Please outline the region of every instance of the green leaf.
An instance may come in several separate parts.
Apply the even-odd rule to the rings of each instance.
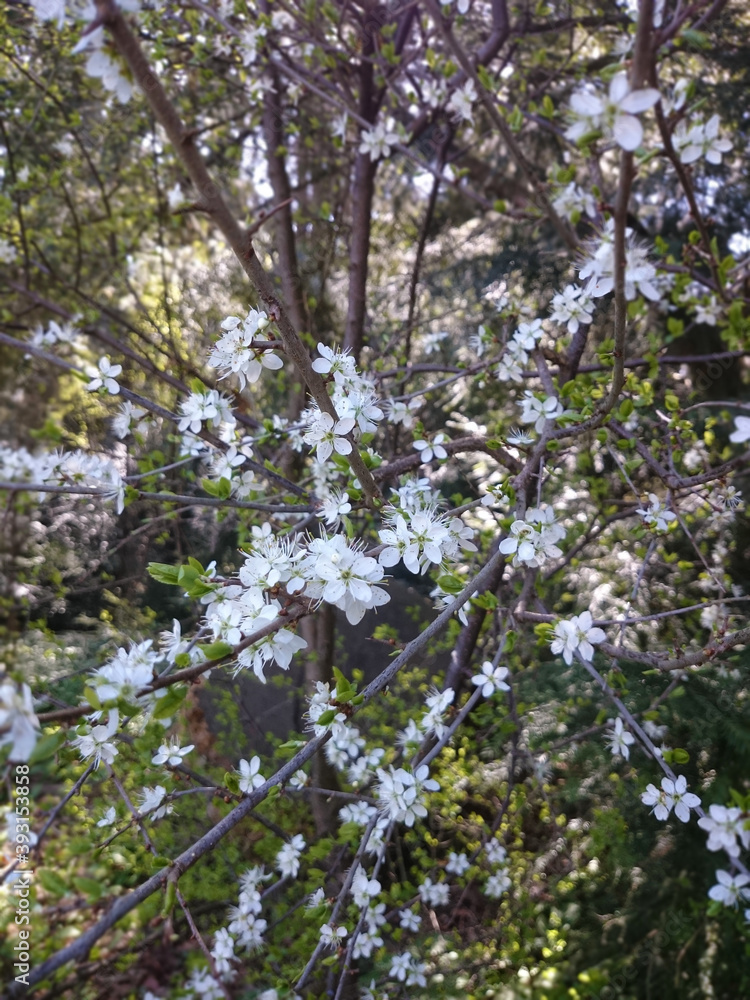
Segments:
[[[176,685],[168,689],[167,693],[156,701],[154,710],[152,714],[152,718],[158,720],[169,718],[174,715],[176,711],[183,701],[187,692],[187,685]]]
[[[471,598],[472,605],[486,611],[493,611],[498,607],[499,601],[495,595],[488,591]]]
[[[624,399],[619,408],[618,415],[621,420],[626,420],[632,413],[634,409],[634,405],[632,399]]]
[[[524,121],[523,114],[519,106],[517,104],[507,119],[512,132],[519,132],[523,126]]]
[[[458,594],[464,589],[464,582],[459,578],[453,575],[443,574],[437,579],[437,585],[447,594]]]
[[[94,688],[87,686],[84,690],[84,697],[94,710],[100,710],[102,706],[98,694]]]
[[[94,879],[82,876],[74,876],[72,880],[74,886],[82,893],[94,901],[98,900],[102,896],[104,889],[101,883]]]
[[[169,879],[167,883],[164,900],[161,912],[161,916],[165,918],[169,916],[174,908],[176,900],[177,885],[176,881]]]
[[[706,50],[710,49],[712,44],[710,37],[706,34],[695,29],[690,28],[686,28],[679,34],[679,39],[684,41],[691,47]]]
[[[59,875],[55,872],[49,869],[43,869],[37,872],[36,877],[46,891],[56,896],[61,897],[69,893],[69,888]]]
[[[28,759],[28,764],[33,765],[48,759],[55,755],[58,749],[66,743],[67,736],[64,730],[59,730],[56,732],[45,736],[38,740]]]
[[[232,486],[231,481],[224,476],[217,482],[207,478],[202,479],[201,484],[206,493],[215,498],[223,500],[228,499],[231,494]]]
[[[199,647],[208,660],[216,660],[226,656],[232,653],[233,647],[225,641],[220,640],[216,642],[208,644],[199,644]]]
[[[178,581],[179,567],[161,563],[152,562],[147,565],[147,571],[152,578],[160,582],[171,585],[177,585]]]

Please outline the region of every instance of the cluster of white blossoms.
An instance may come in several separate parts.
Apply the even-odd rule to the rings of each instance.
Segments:
[[[264,946],[264,937],[268,924],[260,915],[263,910],[259,885],[268,878],[262,867],[253,867],[239,877],[240,890],[237,905],[229,907],[228,914],[229,921],[227,927],[221,927],[215,932],[211,955],[214,970],[218,978],[206,966],[195,969],[185,986],[192,996],[220,1000],[226,995],[226,983],[231,982],[236,974],[235,962],[238,958],[237,951],[256,951]]]
[[[521,322],[507,344],[502,358],[496,370],[496,376],[501,381],[519,383],[523,381],[523,369],[529,360],[529,355],[535,348],[543,335],[542,322],[539,318],[529,322]]]
[[[314,600],[325,600],[344,612],[350,624],[357,625],[367,610],[387,603],[391,599],[385,590],[375,585],[384,579],[384,571],[382,565],[372,557],[364,555],[359,543],[350,543],[340,534],[329,536],[324,534],[309,541],[306,554],[300,562],[300,572],[305,582],[304,595]]]
[[[484,845],[484,852],[488,862],[496,868],[489,876],[484,885],[483,891],[489,898],[498,899],[511,888],[512,882],[507,867],[507,850],[498,840],[492,838]]]
[[[266,313],[251,308],[244,319],[232,315],[223,320],[221,327],[225,332],[213,347],[209,355],[209,363],[221,373],[219,378],[224,378],[232,374],[237,375],[240,389],[244,389],[247,383],[253,384],[258,381],[263,369],[277,370],[283,367],[283,361],[272,350],[280,345],[267,337],[259,343],[256,339],[258,333],[265,330],[271,323]]]
[[[387,127],[385,123],[379,122],[372,129],[362,132],[359,152],[368,155],[373,161],[380,158],[390,156],[391,147],[399,143],[400,139],[399,135]]]
[[[75,486],[89,488],[105,497],[114,499],[116,512],[120,515],[124,508],[125,484],[119,471],[110,459],[77,450],[72,452],[52,453],[39,456],[34,461],[35,471],[38,477],[37,482],[58,486]],[[42,493],[39,498],[45,498]]]
[[[215,639],[235,646],[257,631],[275,622],[283,608],[277,597],[268,592],[282,586],[291,594],[299,594],[314,601],[325,601],[344,611],[350,624],[358,624],[367,610],[389,602],[389,595],[376,584],[384,579],[384,570],[375,558],[365,555],[359,543],[349,543],[342,534],[304,539],[277,538],[268,524],[254,529],[251,543],[239,572],[239,583],[219,585],[201,600],[207,604],[205,623]],[[238,652],[237,669],[252,668],[261,681],[265,681],[264,667],[273,660],[286,671],[294,654],[306,646],[305,641],[288,628],[278,628]]]
[[[556,654],[562,653],[564,661],[568,664],[572,663],[573,655],[577,652],[586,662],[590,662],[593,656],[595,644],[602,642],[606,639],[606,635],[602,629],[593,625],[591,612],[587,610],[580,615],[573,616],[570,620],[561,620],[556,623],[553,634],[554,638],[551,643],[551,651]]]
[[[413,770],[400,767],[396,769],[391,765],[386,769],[377,768],[378,783],[377,794],[381,812],[390,820],[404,823],[409,827],[413,826],[416,820],[427,816],[427,809],[425,805],[426,792],[439,790],[439,783],[429,777],[429,767],[423,763]]]
[[[449,901],[450,886],[445,881],[437,882],[433,882],[431,877],[426,877],[421,883],[418,888],[418,892],[421,900],[424,905],[434,908],[447,905]]]
[[[572,334],[577,333],[581,325],[591,324],[593,317],[594,303],[582,287],[568,284],[562,291],[555,294],[552,301],[553,310],[550,316],[551,320],[566,326],[568,332]]]
[[[555,211],[572,221],[577,221],[584,214],[591,219],[596,218],[597,212],[596,201],[592,195],[572,181],[559,191],[552,202]]]
[[[0,677],[0,745],[10,744],[9,760],[20,762],[28,760],[36,744],[40,729],[40,724],[33,707],[33,701],[30,686],[24,683],[17,683],[6,677]]]
[[[608,140],[614,140],[623,150],[632,151],[640,146],[643,136],[643,128],[636,115],[650,109],[659,99],[659,91],[650,87],[632,91],[625,72],[621,72],[612,77],[607,93],[588,82],[579,90],[572,94],[570,112],[573,122],[565,133],[565,137],[575,142],[592,133],[599,132]]]
[[[715,871],[717,882],[708,892],[710,898],[728,907],[735,907],[743,900],[750,901],[750,877],[742,868],[738,861],[741,849],[748,850],[750,846],[750,815],[738,806],[728,807],[717,804],[711,804],[707,813],[698,819],[698,826],[708,834],[707,849],[713,852],[723,850],[740,869],[733,874],[724,870]],[[684,823],[689,822],[691,810],[699,809],[701,805],[700,797],[688,791],[685,776],[679,775],[674,780],[667,777],[662,779],[660,789],[651,783],[641,795],[642,803],[652,807],[651,811],[658,820],[666,821],[673,809],[678,819]],[[750,909],[745,909],[745,919],[750,922]]]
[[[312,364],[313,369],[328,380],[331,398],[336,414],[336,419],[331,414],[322,412],[315,403],[301,414],[300,420],[307,429],[300,441],[315,449],[318,462],[325,462],[335,452],[341,455],[349,455],[353,449],[347,435],[352,434],[355,438],[376,431],[378,422],[384,418],[373,382],[358,371],[354,360],[348,353],[331,349],[320,343],[317,348],[320,355]]]
[[[680,161],[684,164],[691,164],[703,156],[710,164],[719,165],[722,161],[722,154],[729,152],[732,148],[732,141],[719,136],[720,120],[718,115],[714,115],[706,122],[699,121],[691,124],[684,120],[680,121],[675,129],[672,139],[675,149],[679,152]]]
[[[699,807],[701,803],[700,798],[693,793],[687,791],[687,782],[684,775],[680,775],[673,780],[667,777],[663,778],[661,782],[661,787],[657,789],[652,783],[648,785],[645,792],[641,796],[641,800],[644,804],[652,807],[651,811],[658,820],[667,820],[673,808],[678,819],[684,823],[688,822],[690,817],[690,810]]]
[[[223,441],[232,434],[236,425],[236,421],[232,413],[231,400],[215,389],[208,389],[200,392],[191,392],[186,399],[181,400],[179,406],[180,417],[178,423],[178,429],[183,433],[189,432],[194,435],[200,434],[204,423],[209,429],[214,430]]]
[[[301,856],[306,847],[306,842],[301,834],[296,834],[290,838],[288,842],[283,845],[277,854],[276,859],[276,866],[282,877],[296,878],[299,872]]]
[[[278,619],[282,606],[278,599],[268,596],[267,591],[277,585],[289,583],[302,552],[295,552],[290,544],[268,534],[256,539],[239,572],[241,583],[221,586],[208,595],[205,623],[215,639],[236,646],[257,631],[272,624]],[[282,669],[287,670],[295,653],[306,647],[306,642],[289,628],[279,628],[243,649],[238,653],[236,672],[246,668],[252,669],[258,678],[265,683],[264,667],[273,661]],[[298,577],[293,577],[295,583],[301,582]],[[279,555],[275,565],[274,555]]]
[[[420,729],[426,734],[433,733],[439,739],[443,739],[448,729],[445,723],[445,714],[454,701],[455,690],[449,687],[440,692],[437,688],[432,688],[426,699],[427,710],[422,717],[419,723]]]
[[[522,564],[537,568],[542,565],[549,559],[559,557],[562,553],[556,543],[565,537],[565,529],[556,521],[553,510],[547,506],[540,508],[528,508],[523,519],[517,517],[510,526],[510,534],[500,542],[499,551],[507,555],[513,554],[513,566]]]
[[[392,956],[388,977],[403,983],[407,986],[415,986],[426,987],[427,983],[425,975],[426,964],[413,957],[410,953],[406,952]]]
[[[579,278],[588,280],[584,292],[595,299],[614,291],[615,265],[614,242],[614,219],[610,218],[606,222],[599,239],[594,245],[587,259],[579,271]],[[626,238],[625,257],[625,297],[630,302],[639,293],[651,301],[658,302],[662,296],[654,283],[656,276],[656,268],[647,258],[647,250],[635,240],[631,229],[627,228],[625,234]]]
[[[166,693],[166,689],[137,698],[137,691],[150,684],[156,674],[156,664],[165,658],[164,653],[153,650],[151,639],[132,645],[130,649],[120,647],[112,658],[92,673],[88,678],[90,687],[95,693],[101,705],[122,700],[135,704],[148,713],[152,710],[158,698]],[[197,647],[192,657],[195,663],[203,658]],[[91,715],[92,719],[98,719],[101,714],[101,709]]]
[[[77,317],[70,321],[59,324],[52,319],[46,328],[38,323],[31,333],[28,343],[33,347],[44,348],[61,344],[72,344],[78,335],[78,330],[74,327]],[[0,253],[0,262],[2,258]]]
[[[133,95],[134,87],[132,79],[123,73],[121,63],[113,58],[114,49],[107,45],[104,29],[99,27],[83,36],[80,42],[73,49],[74,54],[88,48],[92,49],[84,69],[88,76],[100,79],[104,88],[115,96],[120,103],[127,103]],[[140,6],[139,0],[126,0],[122,8],[137,10]]]
[[[423,573],[432,565],[440,565],[445,559],[458,559],[462,551],[478,551],[472,540],[473,530],[457,517],[439,513],[431,506],[416,510],[411,509],[399,510],[393,507],[386,508],[382,516],[387,526],[379,531],[379,537],[384,547],[377,557],[381,566],[392,567],[402,561],[409,571],[416,574]]]

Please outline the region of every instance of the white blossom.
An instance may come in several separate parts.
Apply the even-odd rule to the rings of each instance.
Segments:
[[[574,142],[593,131],[601,131],[607,139],[612,139],[625,150],[633,151],[641,144],[643,133],[642,125],[635,116],[653,106],[659,99],[659,92],[652,88],[632,90],[624,71],[612,77],[607,94],[589,84],[571,95],[571,115],[574,123],[565,132],[565,137]]]
[[[291,838],[290,842],[284,844],[276,856],[276,865],[282,876],[296,878],[299,871],[300,863],[300,857],[306,846],[305,841],[301,834],[296,834]]]
[[[339,493],[334,490],[326,497],[321,501],[316,513],[325,522],[327,526],[335,528],[339,525],[342,516],[351,512],[352,507],[349,501],[349,495],[347,492]]]
[[[490,898],[497,899],[510,889],[512,882],[510,878],[503,869],[489,876],[485,884],[484,889],[485,894]]]
[[[183,763],[183,758],[194,749],[194,745],[189,745],[184,748],[180,747],[179,741],[172,740],[168,743],[162,744],[152,759],[151,763],[155,765],[160,765],[167,764],[171,766],[178,766]]]
[[[460,877],[470,868],[470,863],[465,853],[450,852],[446,866],[446,871]]]
[[[119,725],[119,713],[116,708],[109,711],[107,724],[79,727],[78,731],[78,737],[72,741],[72,746],[79,751],[82,761],[92,757],[97,768],[102,759],[110,765],[118,753],[116,746],[111,741],[112,736],[116,733]]]
[[[736,416],[734,419],[736,430],[730,434],[729,439],[732,443],[744,443],[750,439],[750,417]]]
[[[122,366],[117,364],[113,365],[110,361],[108,357],[102,357],[98,363],[98,372],[91,379],[86,389],[91,392],[103,387],[112,395],[117,395],[120,391],[120,387],[116,380],[122,371]]]
[[[628,761],[630,754],[629,748],[635,741],[634,736],[624,728],[622,719],[619,716],[615,721],[613,732],[607,738],[611,752],[615,756],[621,755]]]
[[[750,889],[744,888],[750,884],[750,876],[743,873],[732,875],[724,870],[716,870],[717,884],[710,889],[708,894],[711,899],[719,902],[728,907],[736,907],[741,900],[750,899]]]
[[[668,530],[669,523],[676,520],[676,514],[672,511],[667,509],[655,494],[649,492],[648,497],[650,504],[648,508],[638,508],[636,513],[640,514],[644,522],[649,525],[654,527],[657,532],[664,532]]]
[[[141,800],[139,808],[139,812],[141,816],[149,815],[150,820],[157,820],[173,812],[174,807],[171,802],[163,802],[167,794],[165,786],[157,785],[153,788],[143,788],[141,794]]]
[[[477,98],[477,93],[473,80],[467,80],[461,87],[457,87],[453,92],[447,104],[447,110],[454,113],[460,120],[472,122],[474,117],[472,107]]]
[[[554,639],[551,644],[552,653],[558,654],[562,653],[565,663],[572,664],[573,654],[577,651],[586,662],[590,662],[594,652],[593,645],[602,642],[606,639],[606,635],[601,628],[593,626],[591,613],[587,610],[580,615],[574,616],[570,619],[558,621],[554,629]]]
[[[553,311],[550,317],[552,321],[566,325],[568,332],[574,335],[579,329],[581,324],[591,324],[593,317],[594,304],[581,286],[567,285],[563,291],[555,294],[552,301]]]
[[[246,794],[263,785],[266,779],[260,772],[260,759],[257,755],[252,757],[249,762],[245,759],[240,759],[237,773],[240,775],[239,786],[240,791]]]
[[[431,440],[421,439],[414,442],[413,447],[420,452],[420,456],[422,463],[429,463],[433,458],[440,459],[446,459],[448,454],[442,443],[448,439],[446,435],[441,432],[435,435]]]
[[[673,143],[683,164],[689,164],[695,162],[703,155],[710,164],[719,165],[722,161],[722,154],[729,152],[732,148],[732,142],[728,139],[719,137],[720,120],[718,115],[713,115],[706,123],[700,122],[689,125],[683,120],[679,122],[673,136]]]
[[[337,926],[326,923],[320,927],[320,938],[321,944],[325,947],[338,947],[344,937],[349,933],[345,926]]]
[[[483,697],[488,698],[497,692],[510,690],[510,686],[504,681],[509,674],[508,668],[500,666],[494,667],[491,661],[484,661],[481,668],[480,673],[472,677],[472,683],[480,688]]]
[[[699,827],[708,833],[707,848],[711,851],[723,850],[732,858],[738,858],[740,851],[739,840],[745,849],[750,848],[750,830],[745,827],[747,816],[739,807],[727,807],[717,804],[711,804],[707,814],[698,820]]]
[[[540,434],[544,431],[547,421],[557,420],[564,412],[563,408],[557,397],[551,395],[541,399],[526,389],[523,399],[519,402],[522,408],[520,420],[523,424],[534,424],[535,431]]]
[[[424,904],[431,907],[443,906],[448,904],[450,888],[447,883],[433,883],[431,878],[427,877],[418,887],[418,891],[421,899]]]
[[[9,760],[21,762],[28,760],[36,744],[39,735],[40,723],[34,711],[31,690],[28,684],[17,684],[6,678],[0,685],[0,745],[10,744]]]
[[[589,279],[585,287],[585,293],[594,298],[603,296],[614,290],[615,280],[614,231],[614,221],[611,217],[605,224],[599,241],[593,244],[590,252],[579,272],[580,279]],[[626,299],[631,302],[639,293],[651,301],[658,302],[661,298],[661,293],[654,283],[656,276],[656,268],[647,258],[647,250],[637,243],[629,227],[625,233],[626,240],[625,253],[625,271],[624,278]]]
[[[351,432],[355,425],[355,420],[351,418],[335,420],[330,414],[318,411],[303,437],[306,444],[316,447],[318,461],[325,462],[335,450],[339,455],[349,455],[352,450],[352,443],[344,436]]]
[[[391,148],[399,142],[399,136],[394,132],[389,130],[384,123],[379,123],[372,129],[361,133],[361,142],[359,148],[360,153],[369,155],[373,161],[381,157],[386,157],[390,154]]]

